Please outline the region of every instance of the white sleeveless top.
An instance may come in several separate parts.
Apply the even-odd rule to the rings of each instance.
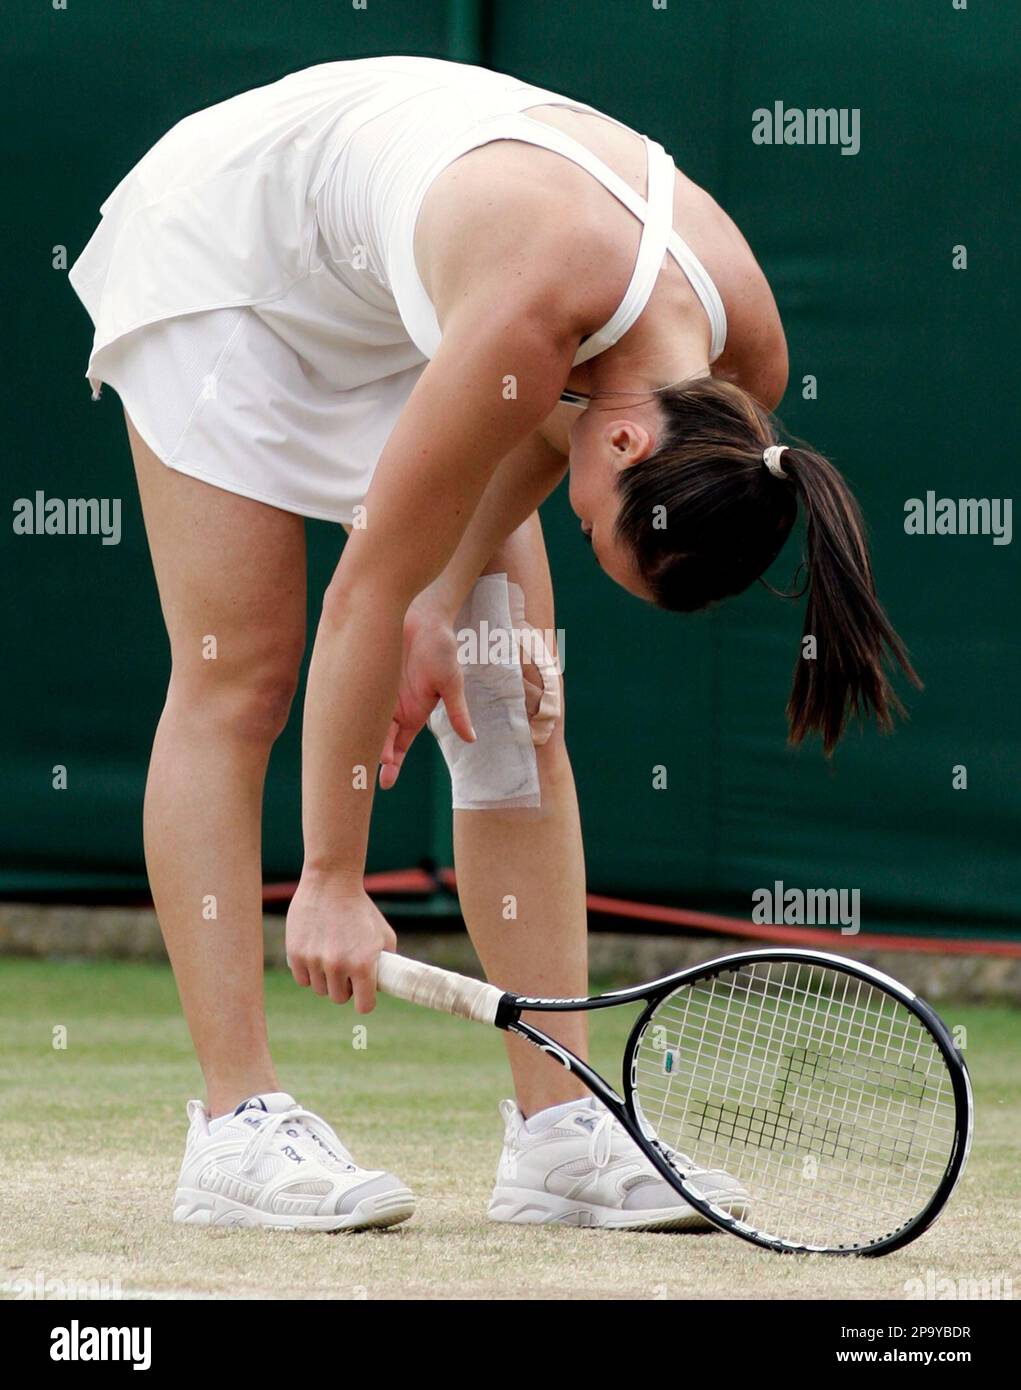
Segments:
[[[705,309],[711,328],[711,361],[725,348],[726,316],[718,291],[699,260],[672,228],[674,165],[660,145],[642,135],[648,159],[647,199],[643,199],[577,141],[522,112],[530,106],[557,105],[604,115],[580,102],[483,68],[426,58],[399,56],[322,64],[232,98],[181,120],[149,150],[102,204],[102,220],[68,276],[96,326],[87,374],[95,389],[107,379],[115,363],[123,376],[124,340],[142,328],[204,311],[250,306],[330,392],[371,392],[388,419],[377,425],[369,448],[377,454],[416,376],[439,347],[441,329],[414,262],[414,230],[423,199],[437,175],[461,154],[493,140],[514,139],[552,150],[587,170],[644,224],[633,274],[620,306],[605,325],[580,345],[575,365],[611,347],[642,314],[668,251],[680,265]],[[293,508],[311,515],[341,515],[336,506]]]

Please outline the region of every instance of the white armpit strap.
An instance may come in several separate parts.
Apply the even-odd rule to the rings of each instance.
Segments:
[[[450,771],[454,808],[463,810],[533,808],[540,806],[540,786],[537,762],[526,709],[525,689],[518,644],[514,637],[510,590],[506,574],[492,574],[477,580],[454,624],[464,678],[466,700],[477,739],[475,743],[464,743],[454,731],[441,701],[428,720]]]

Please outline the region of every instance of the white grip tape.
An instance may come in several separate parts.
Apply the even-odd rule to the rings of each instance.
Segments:
[[[432,1009],[490,1025],[495,1023],[497,1011],[504,992],[496,986],[389,952],[382,952],[378,958],[377,985],[383,993]]]

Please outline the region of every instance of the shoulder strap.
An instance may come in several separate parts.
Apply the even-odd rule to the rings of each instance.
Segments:
[[[429,185],[446,166],[473,148],[501,139],[516,140],[546,148],[565,157],[590,173],[643,224],[641,241],[629,285],[618,308],[607,323],[584,341],[575,355],[574,366],[586,361],[615,344],[634,324],[648,303],[667,252],[671,253],[691,283],[708,316],[712,331],[711,362],[722,352],[726,334],[726,318],[722,300],[708,273],[686,243],[673,230],[674,162],[662,147],[642,134],[647,160],[647,200],[640,195],[582,144],[561,131],[522,112],[503,112],[477,119],[424,170],[413,197],[406,202],[392,234],[388,258],[394,268],[395,288],[401,288],[402,315],[416,344],[429,357],[441,338],[434,310],[415,270],[412,246],[415,217]],[[582,105],[561,100],[560,104]]]
[[[569,159],[594,177],[643,224],[641,241],[630,281],[620,305],[605,325],[586,339],[574,357],[574,366],[586,361],[613,345],[635,322],[647,304],[666,253],[672,222],[673,165],[660,146],[643,136],[647,160],[648,200],[644,199],[611,169],[583,145],[555,128],[521,113],[501,116],[481,124],[477,133],[484,143],[494,139],[515,139],[549,149]]]
[[[643,222],[643,232],[631,279],[618,309],[607,323],[584,342],[575,358],[575,364],[588,360],[614,344],[633,326],[648,303],[663,263],[672,226],[673,208],[673,164],[661,147],[643,136],[646,151],[648,200],[637,199],[639,206],[630,208]],[[622,185],[630,195],[633,191]]]
[[[683,271],[705,310],[711,328],[710,363],[714,363],[724,350],[727,336],[727,318],[724,304],[715,283],[704,266],[687,243],[675,231],[671,230],[666,247]]]
[[[631,280],[619,307],[605,326],[587,338],[574,359],[574,366],[590,359],[617,342],[637,320],[651,296],[665,254],[669,251],[686,276],[706,312],[711,327],[710,363],[723,353],[727,332],[726,311],[715,283],[692,249],[673,229],[674,163],[663,147],[642,134],[647,160],[647,199],[643,199],[611,169],[582,144],[555,128],[524,113],[500,116],[489,121],[484,139],[514,138],[544,147],[572,160],[598,180],[643,224],[642,238]],[[603,119],[614,120],[572,101],[571,106],[592,111]]]

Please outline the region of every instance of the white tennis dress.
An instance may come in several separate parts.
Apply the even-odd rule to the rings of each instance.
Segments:
[[[576,365],[615,344],[644,310],[667,250],[683,268],[710,317],[713,360],[723,351],[727,323],[719,293],[700,262],[672,229],[674,166],[663,148],[646,137],[649,197],[645,201],[579,143],[522,112],[529,107],[554,104],[593,113],[588,105],[482,68],[426,58],[397,56],[320,64],[195,113],[171,128],[124,178],[101,207],[102,220],[68,276],[96,326],[87,372],[96,399],[104,382],[116,389],[141,436],[166,465],[233,492],[306,516],[348,522],[367,489],[382,449],[422,370],[439,345],[442,333],[416,267],[412,244],[418,211],[433,179],[458,156],[492,140],[514,139],[556,151],[588,171],[645,224],[636,263],[624,300],[607,324],[581,344]]]

